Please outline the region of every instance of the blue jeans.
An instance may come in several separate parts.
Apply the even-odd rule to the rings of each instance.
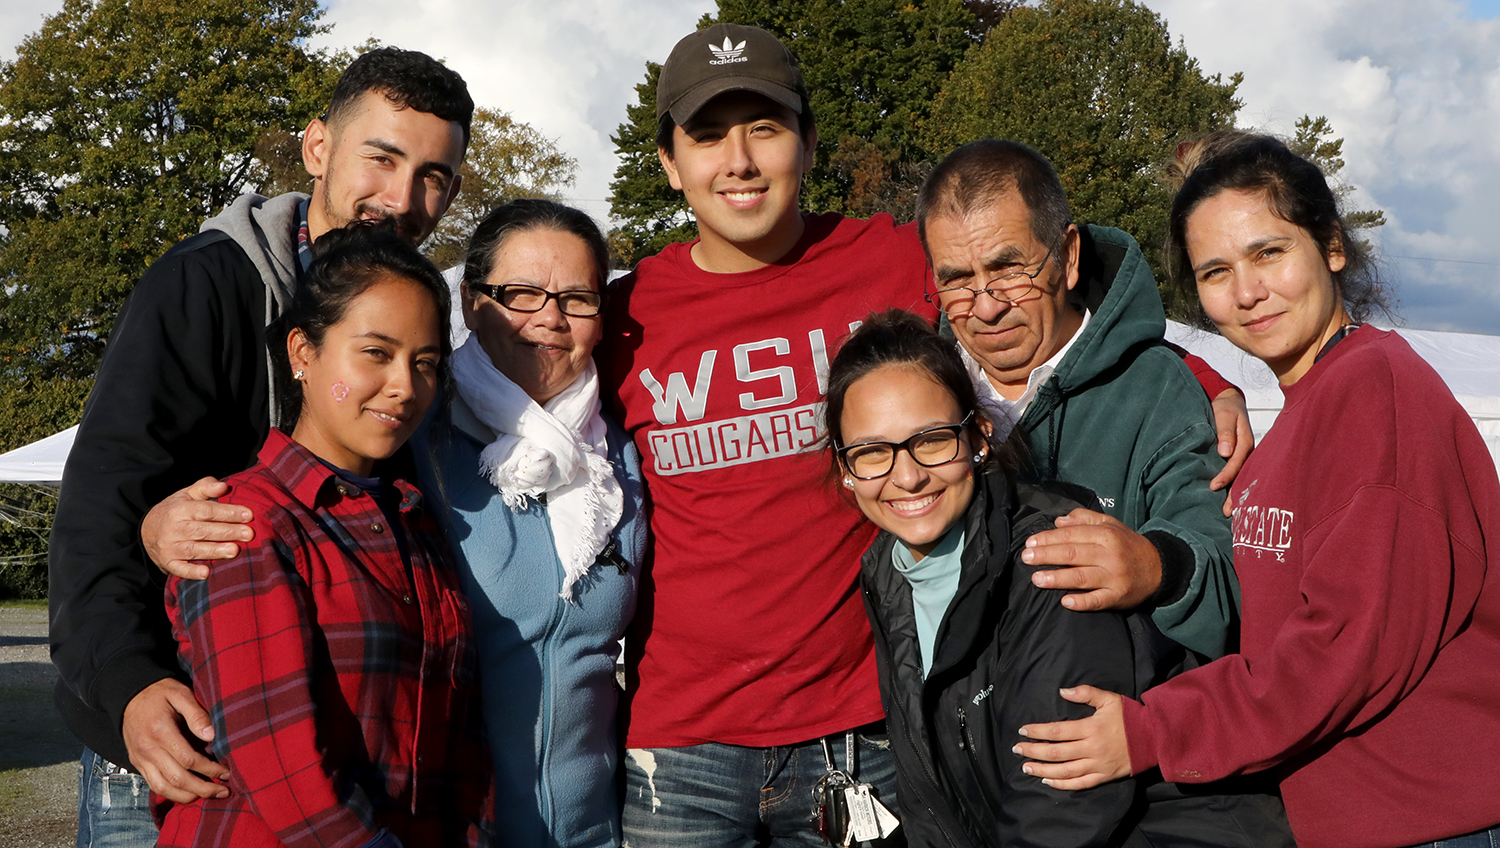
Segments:
[[[79,765],[78,822],[77,848],[153,848],[157,842],[158,830],[151,816],[149,787],[143,777],[125,772],[85,746]]]
[[[1411,848],[1500,848],[1500,823],[1495,826],[1481,831],[1464,835],[1442,839],[1417,845]]]
[[[827,768],[819,740],[792,745],[755,748],[716,743],[674,748],[630,749],[625,759],[626,785],[623,824],[626,848],[721,848],[725,846],[824,846],[812,819],[815,787]],[[873,784],[879,800],[897,816],[895,759],[883,730],[864,728],[856,736],[855,780]],[[844,733],[829,737],[836,767],[847,770]],[[906,844],[900,828],[887,841],[859,845],[897,846]]]

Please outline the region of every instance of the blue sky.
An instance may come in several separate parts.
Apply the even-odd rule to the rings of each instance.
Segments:
[[[1391,222],[1373,235],[1401,301],[1400,316],[1408,327],[1500,334],[1500,59],[1500,0],[1257,0],[1142,0],[1166,20],[1174,41],[1180,38],[1207,73],[1244,73],[1238,125],[1287,134],[1302,114],[1325,115],[1345,142],[1346,178],[1358,208],[1379,207]],[[550,137],[581,166],[567,199],[604,221],[608,215],[608,185],[617,163],[609,136],[623,119],[648,59],[660,61],[703,13],[716,7],[712,0],[512,0],[448,0],[419,4],[406,0],[327,0],[326,22],[334,27],[320,42],[346,47],[371,37],[441,56],[466,76],[479,104],[501,108]],[[9,58],[20,39],[62,6],[62,0],[7,0],[0,9],[0,58]],[[463,19],[463,26],[434,26],[434,16],[446,13]]]

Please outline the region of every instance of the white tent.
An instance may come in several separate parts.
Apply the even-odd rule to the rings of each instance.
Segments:
[[[0,455],[0,482],[22,482],[55,483],[62,479],[63,467],[78,428],[75,426],[33,443]]]
[[[1474,421],[1500,470],[1500,336],[1400,329],[1399,333],[1441,376]],[[1270,427],[1282,407],[1283,395],[1268,367],[1237,348],[1220,336],[1169,321],[1166,338],[1202,357],[1222,375],[1245,392],[1253,429],[1258,439]]]
[[[1400,334],[1438,371],[1477,426],[1500,469],[1500,336],[1401,329]],[[1252,426],[1258,438],[1268,430],[1282,406],[1283,396],[1272,374],[1264,364],[1244,353],[1220,336],[1169,322],[1166,337],[1198,355],[1246,393]],[[60,482],[64,463],[78,428],[74,427],[0,456],[0,482]],[[447,275],[455,290],[453,332],[455,346],[467,336],[458,307],[456,289],[459,275],[450,270]]]

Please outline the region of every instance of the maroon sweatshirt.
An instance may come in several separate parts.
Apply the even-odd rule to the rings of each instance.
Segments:
[[[1339,343],[1286,393],[1285,409],[1234,482],[1234,563],[1242,588],[1242,650],[1146,692],[1141,703],[1126,698],[1124,715],[1132,767],[1137,773],[1159,765],[1168,781],[1199,782],[1276,767],[1293,833],[1304,848],[1406,846],[1500,824],[1500,489],[1495,466],[1472,422],[1440,378],[1397,334],[1365,326]]]

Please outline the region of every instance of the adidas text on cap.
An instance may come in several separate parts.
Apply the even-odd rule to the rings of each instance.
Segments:
[[[778,39],[761,28],[735,24],[716,24],[682,38],[673,49],[660,73],[657,90],[656,109],[658,122],[669,111],[675,124],[683,125],[712,98],[729,91],[749,91],[760,94],[800,114],[806,91],[800,68],[794,56]]]

